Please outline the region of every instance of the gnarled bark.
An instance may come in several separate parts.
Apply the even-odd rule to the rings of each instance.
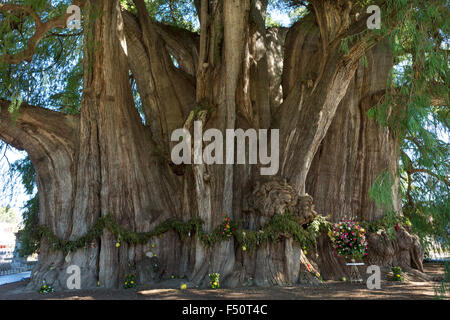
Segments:
[[[368,199],[367,191],[381,169],[395,172],[399,146],[388,132],[366,117],[366,110],[372,106],[385,88],[385,80],[393,61],[388,49],[381,44],[368,53],[369,68],[362,67],[360,59],[379,39],[369,41],[365,46],[355,42],[347,54],[338,49],[343,36],[359,32],[365,23],[356,19],[350,1],[311,1],[314,13],[289,29],[265,29],[266,0],[227,1],[209,0],[194,1],[201,23],[200,35],[162,25],[150,19],[143,0],[135,0],[137,16],[122,10],[118,0],[86,1],[86,6],[103,13],[88,23],[85,32],[83,94],[80,114],[74,117],[61,115],[47,110],[23,108],[15,126],[3,107],[0,122],[0,138],[27,151],[37,171],[40,197],[40,222],[61,239],[75,240],[84,235],[99,218],[108,214],[123,228],[136,232],[147,232],[170,217],[185,220],[199,216],[204,222],[203,229],[208,233],[222,223],[224,214],[241,222],[249,229],[258,230],[275,215],[290,211],[302,226],[311,222],[317,214],[330,215],[336,222],[344,213],[363,220],[372,220],[385,214]],[[65,287],[67,266],[75,264],[81,267],[83,288],[96,286],[119,287],[126,273],[137,270],[138,283],[158,282],[172,275],[185,275],[193,285],[205,286],[209,283],[208,273],[221,273],[221,286],[245,285],[250,274],[257,285],[279,285],[318,281],[314,273],[322,269],[333,277],[336,272],[331,267],[336,261],[325,238],[319,239],[317,265],[306,256],[299,245],[285,235],[249,253],[238,247],[233,238],[209,248],[194,236],[182,240],[176,232],[170,232],[143,245],[131,245],[114,238],[110,231],[104,230],[101,238],[68,255],[52,250],[44,238],[40,251],[40,262],[33,272],[31,287],[38,287],[44,279],[55,287]],[[258,165],[212,165],[200,164],[177,166],[169,159],[172,130],[184,127],[190,131],[193,120],[202,121],[203,129],[280,129],[280,172],[274,177],[260,177]],[[134,105],[129,82],[130,69],[136,81],[145,116],[145,126]],[[399,206],[397,193],[393,190],[395,206]],[[49,117],[51,125],[46,125],[42,113]],[[175,67],[172,56],[179,62]]]

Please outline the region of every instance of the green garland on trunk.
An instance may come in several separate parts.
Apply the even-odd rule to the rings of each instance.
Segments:
[[[309,247],[315,243],[317,237],[321,231],[327,231],[331,225],[324,217],[319,216],[305,228],[298,224],[294,216],[289,213],[284,214],[277,214],[258,231],[250,230],[242,228],[239,223],[225,221],[208,234],[202,228],[204,222],[198,217],[189,220],[185,222],[172,218],[166,220],[157,226],[152,231],[146,232],[132,232],[118,225],[113,219],[111,215],[107,215],[100,217],[84,236],[72,241],[60,239],[45,225],[39,226],[36,233],[37,239],[45,238],[49,242],[51,250],[61,250],[65,253],[72,252],[86,247],[91,244],[96,240],[100,238],[105,228],[111,232],[116,238],[118,242],[123,241],[132,245],[148,243],[154,237],[161,236],[165,233],[171,231],[176,231],[182,239],[186,239],[192,232],[206,247],[212,247],[219,242],[226,241],[233,237],[245,252],[247,250],[252,251],[261,245],[267,244],[270,241],[275,241],[282,236],[291,238],[303,248]],[[230,232],[224,232],[224,227],[228,224]]]
[[[333,224],[324,217],[319,215],[305,228],[297,222],[296,217],[290,213],[274,215],[260,230],[256,231],[242,228],[240,223],[226,220],[215,228],[212,232],[208,233],[203,230],[203,222],[198,216],[185,222],[171,218],[164,221],[149,232],[134,232],[127,230],[116,223],[110,214],[100,217],[84,236],[72,241],[60,239],[45,225],[39,226],[36,233],[36,240],[44,238],[48,241],[52,250],[61,250],[65,253],[72,252],[86,247],[101,237],[105,228],[115,236],[118,242],[125,242],[132,245],[148,243],[151,239],[173,230],[178,233],[182,239],[186,239],[192,232],[206,247],[211,247],[220,242],[226,241],[233,237],[243,250],[253,251],[258,247],[277,240],[282,236],[291,238],[304,249],[309,248],[314,245],[319,234],[323,232],[327,233],[331,228]],[[377,221],[360,223],[368,232],[375,232],[379,229],[388,229],[392,222],[385,218]],[[404,224],[404,217],[397,217],[396,222]],[[225,231],[227,224],[229,228]]]

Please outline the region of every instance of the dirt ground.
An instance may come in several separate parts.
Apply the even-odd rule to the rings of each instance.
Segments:
[[[370,290],[366,288],[366,284],[353,284],[348,282],[328,281],[319,286],[296,285],[298,286],[262,288],[256,287],[212,290],[204,289],[189,289],[185,290],[173,289],[154,289],[142,287],[131,289],[126,289],[111,290],[103,289],[68,291],[56,292],[44,295],[34,292],[24,292],[28,280],[0,286],[0,300],[35,300],[39,299],[60,300],[165,300],[176,299],[185,300],[237,299],[260,300],[329,300],[381,299],[399,299],[404,300],[435,299],[435,289],[438,285],[438,281],[418,282],[406,282],[402,283],[382,280],[380,290]],[[437,280],[444,277],[444,269],[443,264],[425,263],[425,273]]]

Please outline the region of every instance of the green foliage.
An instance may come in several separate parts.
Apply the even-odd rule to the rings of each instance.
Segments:
[[[402,267],[396,266],[398,267],[393,267],[391,268],[393,275],[393,276],[392,280],[395,281],[403,282],[404,281],[403,272],[401,268]]]
[[[375,233],[379,230],[383,230],[387,231],[391,229],[395,231],[394,226],[398,225],[398,224],[402,225],[406,227],[410,227],[411,223],[407,217],[399,215],[388,215],[390,214],[386,215],[382,218],[371,222],[364,221],[360,223],[362,227],[364,227],[368,232],[372,232]]]
[[[307,227],[306,229],[312,239],[316,239],[321,233],[326,233],[331,229],[332,225],[333,224],[328,221],[327,222],[327,217],[326,217],[319,215],[315,217],[315,218]]]
[[[394,181],[392,174],[387,171],[383,171],[377,178],[372,186],[369,190],[369,195],[370,199],[374,201],[378,207],[383,209],[386,213],[384,217],[378,221],[372,224],[368,230],[372,232],[375,232],[380,229],[386,230],[390,238],[395,238],[396,233],[393,227],[403,218],[394,210],[393,203],[392,193]]]
[[[449,117],[448,100],[449,86],[448,58],[449,30],[449,6],[445,0],[421,1],[398,1],[391,0],[386,3],[393,15],[382,14],[384,18],[400,20],[402,22],[391,32],[389,37],[396,64],[389,81],[390,88],[383,102],[370,110],[369,115],[385,126],[389,126],[402,142],[402,149],[400,173],[402,178],[403,204],[403,211],[410,219],[416,232],[421,232],[422,239],[427,233],[441,238],[448,226],[449,216],[448,178],[449,167],[448,142],[449,130],[448,121]]]
[[[125,277],[124,288],[127,289],[133,288],[136,287],[136,274],[134,273],[132,274],[127,274]]]
[[[9,207],[7,206],[8,207],[0,208],[0,223],[7,223],[16,224],[19,222],[19,218],[16,212]]]
[[[287,27],[298,21],[303,18],[309,13],[306,1],[277,0],[269,0],[268,5],[266,17],[266,27]],[[276,14],[283,14],[289,18],[289,23],[286,23],[286,20],[282,25],[282,21],[276,20]]]
[[[157,21],[170,25],[195,32],[199,32],[199,23],[193,0],[145,0],[145,3],[150,16]],[[138,13],[132,0],[121,0],[121,5],[128,10],[136,14]]]
[[[210,285],[212,289],[216,289],[220,288],[220,274],[218,273],[212,273],[210,274],[209,275],[210,281]]]
[[[304,6],[298,6],[294,8],[292,9],[294,10],[290,10],[288,14],[290,19],[291,19],[291,22],[296,22],[303,18],[309,13],[308,9]]]
[[[51,101],[52,105],[58,108],[62,112],[69,114],[78,114],[81,102],[82,82],[83,74],[82,63],[82,59],[80,58],[66,78],[66,82],[63,90],[50,96]]]
[[[100,217],[84,236],[72,241],[59,239],[48,227],[43,225],[38,227],[36,232],[32,233],[35,235],[35,241],[39,241],[42,237],[46,239],[53,250],[61,250],[66,253],[86,247],[96,240],[100,238],[105,228],[109,230],[116,238],[119,247],[122,241],[134,245],[147,243],[154,237],[160,236],[169,231],[176,231],[182,239],[186,239],[191,233],[195,233],[199,240],[207,247],[211,247],[220,242],[229,240],[231,236],[234,236],[238,244],[252,250],[261,245],[267,244],[270,241],[276,241],[282,237],[292,237],[292,239],[303,247],[309,247],[315,244],[316,238],[319,230],[327,230],[329,223],[325,221],[322,217],[318,218],[313,227],[304,229],[290,213],[280,215],[276,215],[258,231],[242,229],[239,224],[229,220],[219,225],[211,233],[205,233],[202,227],[203,221],[199,218],[194,218],[185,222],[171,218],[166,220],[157,226],[152,231],[144,232],[134,232],[127,230],[115,223],[111,216],[107,215]],[[228,231],[224,233],[224,227]],[[229,228],[224,226],[229,225]]]
[[[17,114],[18,108],[23,101],[33,105],[37,105],[55,110],[66,112],[67,106],[71,106],[71,109],[78,109],[79,98],[72,95],[81,90],[81,85],[75,88],[74,79],[80,72],[79,67],[74,62],[79,61],[82,53],[83,39],[82,32],[66,29],[55,29],[47,33],[39,43],[31,60],[12,65],[4,63],[0,65],[0,98],[11,101],[11,111]],[[29,16],[13,12],[0,14],[0,56],[7,54],[21,54],[27,44],[35,32],[34,20]],[[31,5],[43,21],[62,15],[71,1],[52,1],[51,5],[48,1],[35,1],[8,1],[12,3],[19,3],[23,5]]]
[[[36,177],[36,173],[29,157],[27,156],[12,163],[9,170],[11,179],[20,178],[26,194],[32,196],[31,199],[26,202],[22,214],[22,219],[23,227],[19,232],[21,243],[21,247],[19,251],[20,256],[27,256],[37,252],[39,248],[40,240],[37,234],[37,230],[39,211],[39,199],[37,194],[35,194]]]
[[[241,246],[246,247],[244,251],[248,250],[251,252],[259,246],[267,244],[270,241],[276,241],[281,236],[289,236],[302,247],[309,248],[313,246],[316,242],[316,238],[319,234],[319,231],[326,230],[328,229],[330,224],[323,217],[319,216],[305,229],[300,225],[298,223],[293,215],[289,213],[281,215],[276,215],[258,231],[248,230],[240,228],[236,229],[234,235],[237,241]]]
[[[349,54],[349,41],[350,41],[349,37],[345,37],[347,38],[343,38],[340,44],[340,50],[346,54]]]
[[[33,254],[39,250],[40,243],[40,239],[38,231],[39,200],[38,195],[37,195],[32,198],[26,202],[22,216],[23,218],[23,228],[19,232],[21,244],[19,251],[19,255],[23,257]]]
[[[449,284],[443,281],[442,281],[437,285],[435,285],[434,291],[435,293],[435,297],[433,297],[437,300],[444,300],[448,299],[450,288]]]
[[[45,280],[43,280],[43,283],[40,289],[39,288],[39,292],[40,294],[44,294],[53,293],[54,291],[54,290],[52,286],[47,284]]]
[[[10,167],[10,174],[19,176],[25,189],[26,194],[32,195],[34,191],[36,180],[36,174],[33,166],[29,157],[27,155],[25,158],[15,161]]]
[[[383,171],[377,178],[369,190],[369,197],[375,202],[377,206],[389,211],[393,210],[392,190],[392,186],[394,182],[391,172]]]
[[[388,34],[396,63],[389,80],[389,89],[384,99],[368,112],[369,116],[377,120],[381,125],[389,127],[401,143],[401,153],[400,166],[398,174],[401,180],[403,214],[411,220],[413,232],[418,234],[423,245],[427,246],[431,243],[430,238],[441,243],[444,248],[449,248],[448,232],[450,217],[450,205],[448,173],[450,169],[449,146],[449,110],[448,106],[449,88],[449,70],[448,57],[450,24],[448,18],[450,11],[447,0],[420,1],[416,0],[408,1],[391,0],[386,2],[391,16],[383,8],[383,24],[389,24],[389,20],[402,21]],[[384,175],[375,183],[386,182],[380,186],[377,200],[384,207],[388,202],[389,185]],[[388,214],[392,214],[387,207]],[[384,193],[380,190],[384,188]]]
[[[445,273],[445,277],[444,281],[446,282],[450,282],[450,264],[449,262],[445,262],[444,267]]]
[[[19,110],[22,103],[22,98],[19,96],[14,96],[12,100],[10,106],[8,107],[8,111],[12,116],[12,121],[13,119],[14,123],[19,115]]]
[[[266,20],[266,27],[270,28],[273,27],[281,27],[281,26],[280,22],[275,20],[269,15],[267,15]]]
[[[434,289],[435,295],[435,299],[437,300],[441,300],[448,299],[450,292],[450,284],[449,286],[450,278],[450,264],[449,262],[445,262],[444,267],[445,273],[445,277],[437,286],[436,284]]]

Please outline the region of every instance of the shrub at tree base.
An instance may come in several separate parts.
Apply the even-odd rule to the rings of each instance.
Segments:
[[[209,274],[210,281],[210,285],[212,289],[216,289],[220,288],[219,277],[220,279],[220,274],[218,273],[211,273],[213,274]]]
[[[39,291],[40,294],[46,294],[54,292],[54,290],[52,286],[47,284],[44,280],[43,283]]]
[[[128,274],[125,276],[125,280],[124,287],[125,289],[134,288],[136,285],[136,274]]]
[[[401,268],[401,267],[396,266],[398,267],[392,267],[391,269],[393,273],[393,281],[397,281],[402,282],[404,281],[404,277],[402,275],[403,272]]]

